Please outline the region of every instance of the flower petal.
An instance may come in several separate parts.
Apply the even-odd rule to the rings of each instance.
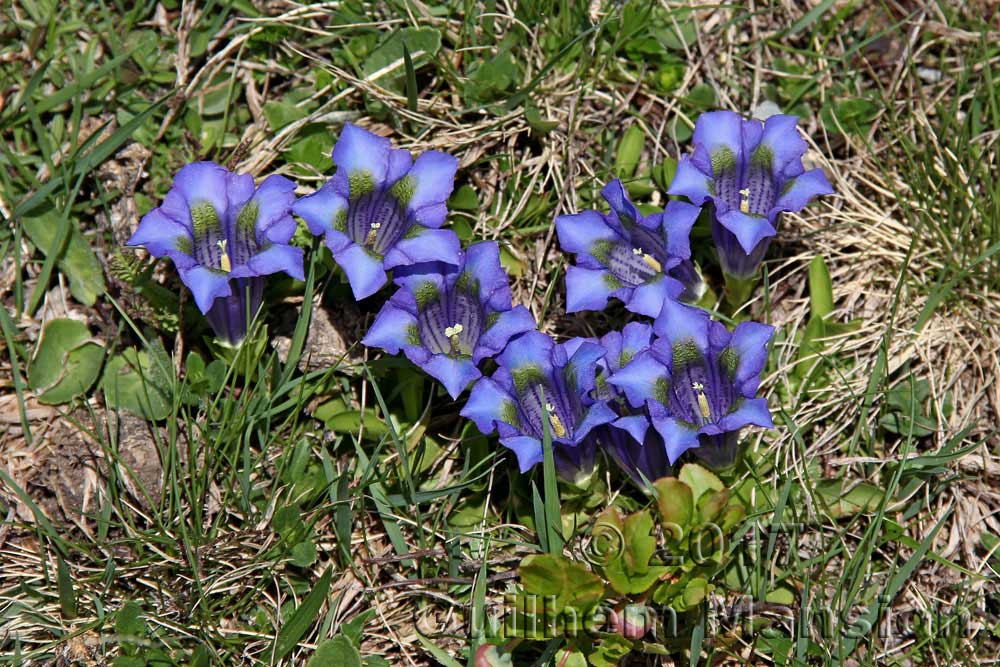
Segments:
[[[649,400],[661,402],[667,400],[665,395],[661,395],[661,382],[669,376],[667,367],[663,364],[648,350],[644,350],[637,355],[609,378],[608,382],[624,392],[629,403],[636,408],[642,407]]]
[[[583,253],[590,254],[595,244],[600,241],[619,241],[619,235],[608,225],[603,215],[596,211],[585,211],[577,214],[558,216],[555,221],[558,238],[561,248],[568,253]]]
[[[385,182],[389,166],[391,145],[390,140],[379,136],[352,124],[348,123],[344,127],[332,152],[333,161],[350,183],[352,179],[371,179],[367,185],[377,188]]]
[[[176,175],[173,182],[173,188],[179,192],[190,207],[198,203],[206,202],[212,205],[221,222],[229,205],[228,197],[230,178],[230,172],[223,167],[213,162],[204,161],[190,163],[184,166]],[[252,177],[250,181],[252,188]]]
[[[786,182],[784,191],[775,202],[772,213],[779,211],[799,211],[803,208],[816,196],[833,194],[834,190],[822,170],[817,168],[806,172]]]
[[[622,287],[615,285],[613,276],[605,269],[589,269],[576,266],[568,266],[566,276],[567,303],[566,310],[571,313],[586,310],[603,310],[607,305],[608,298]]]
[[[386,183],[393,183],[406,175],[413,165],[413,158],[409,151],[402,149],[392,149],[389,154],[389,164],[386,179]]]
[[[612,427],[625,431],[638,443],[644,443],[646,435],[650,425],[649,419],[644,415],[631,415],[622,417],[611,423]]]
[[[507,346],[497,359],[499,365],[514,372],[530,366],[537,366],[544,376],[550,376],[552,368],[552,353],[555,344],[549,335],[536,331],[530,331],[519,336]]]
[[[602,425],[611,423],[619,418],[618,414],[613,411],[604,401],[599,401],[588,408],[583,418],[574,431],[573,436],[574,441],[578,444],[582,442],[590,433],[595,428]]]
[[[208,312],[216,298],[231,296],[230,279],[229,275],[220,271],[215,271],[199,265],[179,270],[179,274],[183,282],[191,291],[195,298],[196,303],[200,311],[204,314]]]
[[[472,389],[464,407],[460,410],[460,415],[472,421],[482,433],[488,434],[496,430],[496,422],[505,422],[510,410],[509,406],[516,405],[512,396],[506,391],[492,378],[484,377],[477,382]],[[516,415],[516,406],[513,410]]]
[[[287,244],[291,239],[296,229],[296,225],[290,215],[290,210],[295,200],[295,183],[281,175],[271,175],[263,181],[250,200],[258,206],[256,228],[259,237],[273,243]]]
[[[189,229],[163,213],[160,208],[155,208],[142,217],[138,227],[126,244],[128,246],[143,246],[151,254],[156,257],[162,257],[172,253],[179,253],[187,255],[192,243],[191,233]]]
[[[690,238],[690,233],[701,212],[701,207],[678,201],[671,200],[667,204],[662,214],[663,227],[667,240],[666,248],[669,255],[686,259],[691,257]]]
[[[345,272],[351,285],[355,299],[360,300],[367,297],[376,292],[387,282],[387,278],[382,261],[372,255],[359,245],[351,243],[342,250],[334,254],[334,258]]]
[[[690,156],[686,156],[679,161],[675,175],[667,192],[671,195],[687,197],[693,204],[700,205],[713,196],[710,186],[711,176],[700,170]]]
[[[797,116],[777,114],[766,118],[759,146],[764,147],[769,151],[771,159],[771,172],[776,175],[782,172],[786,165],[793,161],[801,160],[807,149],[807,145],[800,135],[797,128]]]
[[[500,438],[500,443],[514,452],[517,458],[520,472],[524,473],[542,461],[543,455],[542,442],[536,438],[522,435],[504,438]]]
[[[654,318],[659,315],[666,301],[677,299],[684,290],[684,285],[674,278],[664,274],[660,274],[649,281],[634,288],[630,297],[626,300],[625,305],[629,311]]]
[[[751,398],[743,401],[737,409],[720,419],[718,423],[718,432],[726,432],[735,431],[745,426],[755,425],[767,428],[775,428],[765,398]]]
[[[305,280],[303,265],[303,250],[297,247],[275,243],[249,258],[245,265],[233,267],[230,277],[235,278],[268,275],[279,272],[284,272],[291,277],[300,281]]]
[[[390,300],[381,308],[374,322],[361,342],[364,346],[381,348],[392,354],[397,354],[405,347],[411,344],[411,333],[417,325],[417,320],[414,315],[398,307]]]
[[[682,342],[693,340],[702,354],[707,354],[709,349],[709,316],[704,310],[691,306],[686,305],[671,299],[664,301],[663,307],[653,326],[655,332],[669,343],[671,347]]]
[[[502,352],[511,338],[519,334],[534,330],[536,326],[534,318],[525,306],[519,305],[510,310],[500,312],[495,322],[481,334],[473,356],[474,361],[478,363],[483,359],[492,357]]]
[[[455,358],[442,354],[433,354],[425,363],[419,364],[424,371],[442,383],[448,392],[452,399],[457,399],[463,390],[482,375],[470,358]]]
[[[717,218],[719,223],[735,235],[745,253],[750,254],[763,239],[772,237],[777,233],[775,228],[768,218],[748,215],[737,210],[730,210]]]
[[[496,310],[509,310],[511,306],[511,297],[509,285],[509,279],[500,262],[499,247],[495,241],[486,241],[470,245],[465,251],[464,271],[468,272],[479,285],[479,294],[480,300],[488,300],[490,307]]]
[[[616,178],[605,185],[601,192],[602,196],[608,203],[612,211],[618,216],[619,220],[628,224],[639,224],[643,217],[631,201],[621,180]]]
[[[397,243],[385,255],[384,268],[389,269],[396,267],[427,262],[443,262],[458,265],[461,257],[460,241],[453,231],[446,229],[430,229],[415,227],[413,233],[409,234]]]
[[[429,151],[418,156],[407,175],[407,179],[413,179],[412,188],[412,193],[406,202],[410,211],[417,211],[428,206],[438,206],[446,202],[454,187],[455,174],[457,170],[458,162],[455,157],[439,151]]]
[[[669,461],[672,466],[684,452],[699,445],[698,431],[663,413],[653,414],[653,425],[663,439]]]
[[[304,220],[313,235],[319,236],[336,229],[343,224],[337,219],[347,214],[348,200],[336,190],[331,183],[327,183],[317,191],[296,201],[292,207],[292,212]]]
[[[563,368],[563,372],[571,391],[578,393],[585,393],[590,391],[594,388],[596,367],[598,362],[603,359],[607,352],[602,346],[596,343],[585,342],[575,346],[572,355],[568,360]],[[564,346],[564,352],[568,352]]]
[[[756,393],[760,378],[760,374],[767,362],[768,350],[768,344],[774,333],[774,327],[765,324],[754,322],[741,322],[735,329],[731,338],[730,345],[736,354],[736,366],[734,374],[734,383],[746,397],[752,396]]]

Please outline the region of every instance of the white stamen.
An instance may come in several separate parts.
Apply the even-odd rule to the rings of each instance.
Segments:
[[[642,255],[643,253],[642,249],[637,247],[636,248],[632,248],[632,251],[633,255]]]
[[[460,351],[460,342],[459,335],[464,331],[464,327],[461,323],[457,323],[452,326],[445,328],[444,333],[447,338],[449,338],[451,350],[452,354],[458,354]]]
[[[750,188],[746,188],[739,190],[740,198],[741,196],[740,205],[740,211],[743,213],[749,213],[749,206]]]

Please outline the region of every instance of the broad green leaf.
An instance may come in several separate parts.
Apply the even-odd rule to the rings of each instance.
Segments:
[[[45,326],[28,368],[28,384],[41,403],[54,404],[66,403],[75,396],[85,393],[98,378],[105,353],[99,342],[92,338],[86,324],[76,320],[59,319],[49,321]]]
[[[263,113],[272,131],[276,132],[296,121],[306,117],[309,113],[305,108],[297,106],[291,103],[279,100],[272,100],[265,103],[263,107]]]
[[[662,521],[665,527],[671,531],[674,539],[681,539],[686,535],[693,516],[694,502],[692,489],[689,485],[676,478],[670,477],[658,480],[653,485],[657,495],[657,503]]]
[[[832,283],[829,271],[822,255],[818,255],[810,261],[808,273],[809,277],[810,305],[812,317],[825,318],[832,313],[834,306],[833,300]]]
[[[101,383],[106,403],[114,409],[123,409],[150,420],[157,421],[165,418],[171,413],[170,383],[159,363],[155,362],[147,351],[140,351],[133,348],[125,351],[109,360],[106,365]]]
[[[688,463],[683,466],[678,476],[680,481],[688,485],[691,489],[694,502],[697,503],[703,494],[710,490],[715,491],[723,490],[724,486],[720,479],[713,473],[702,466],[694,463]]]
[[[292,547],[291,552],[291,563],[296,566],[301,567],[308,567],[317,561],[317,548],[314,542],[309,540],[305,540]]]
[[[645,134],[638,123],[633,123],[625,132],[619,142],[614,163],[614,174],[620,178],[629,179],[634,175],[639,163],[644,144]]]
[[[361,667],[361,658],[358,651],[349,639],[341,634],[320,644],[313,656],[309,659],[307,667]]]
[[[92,306],[105,290],[105,283],[102,265],[92,251],[88,242],[74,222],[70,220],[69,236],[58,259],[57,267],[68,279],[71,293],[76,300],[87,306]],[[21,218],[24,229],[32,243],[43,252],[47,253],[55,241],[60,217],[54,209],[47,208],[25,215]]]

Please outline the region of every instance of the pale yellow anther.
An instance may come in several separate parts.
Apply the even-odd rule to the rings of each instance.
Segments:
[[[708,419],[711,417],[711,409],[706,395],[704,392],[704,387],[703,383],[697,382],[693,382],[691,387],[695,390],[699,408],[703,418]]]
[[[750,188],[746,188],[739,191],[740,197],[740,211],[743,213],[749,213],[749,206]]]
[[[375,242],[377,237],[377,233],[381,226],[381,223],[377,222],[370,223],[370,229],[368,233],[366,238],[365,245],[372,246]]]
[[[216,243],[221,252],[220,261],[220,270],[228,274],[232,270],[231,261],[227,251],[227,240],[221,240]]]
[[[555,410],[555,406],[550,403],[546,403],[545,408],[549,415],[550,424],[554,435],[557,437],[565,437],[566,433],[565,427],[561,421]]]
[[[456,323],[455,325],[445,328],[444,333],[449,340],[452,353],[457,354],[460,352],[460,341],[459,336],[464,330],[464,326],[460,323]]]
[[[648,254],[644,253],[642,249],[637,247],[632,249],[633,255],[640,256],[643,262],[657,273],[662,272],[662,266],[655,258]]]
[[[662,272],[662,265],[654,258],[648,254],[644,254],[642,257],[643,262],[657,273]]]

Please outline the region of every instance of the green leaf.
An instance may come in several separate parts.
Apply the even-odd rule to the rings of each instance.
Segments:
[[[724,485],[718,477],[713,473],[700,465],[693,463],[688,463],[683,466],[679,474],[679,480],[688,485],[691,489],[694,502],[697,503],[703,494],[709,491],[719,491],[723,489]]]
[[[477,192],[474,188],[467,184],[462,184],[449,199],[448,206],[450,210],[474,211],[478,211],[480,204]]]
[[[280,660],[293,650],[312,624],[327,598],[329,591],[332,574],[332,568],[328,568],[321,576],[312,590],[305,598],[289,619],[280,629],[274,642],[273,655],[275,661]]]
[[[96,381],[103,363],[104,351],[99,342],[92,338],[86,324],[76,320],[58,319],[49,321],[45,326],[28,368],[28,385],[35,393],[40,402],[50,404],[66,403],[76,396],[85,393]]]
[[[307,667],[361,667],[361,656],[351,641],[341,634],[320,644],[314,654],[307,663]]]
[[[296,566],[301,567],[308,567],[317,561],[317,548],[314,542],[309,540],[305,540],[292,547],[291,552],[291,563]]]
[[[115,632],[119,637],[119,641],[127,641],[141,639],[145,636],[145,624],[141,617],[142,613],[141,607],[135,601],[127,601],[116,614],[115,619]]]
[[[69,224],[69,236],[64,245],[64,250],[59,254],[57,266],[69,281],[70,291],[75,299],[86,306],[92,306],[100,295],[104,293],[106,287],[102,265],[91,249],[87,240],[80,231],[77,225],[71,220]],[[56,239],[60,217],[54,209],[48,208],[41,212],[25,215],[21,219],[23,228],[34,245],[44,253],[48,253]]]
[[[633,643],[623,637],[613,635],[605,638],[596,646],[596,651],[588,656],[590,663],[595,667],[614,667],[626,656],[632,651]]]
[[[61,611],[64,618],[70,620],[77,618],[77,602],[72,579],[70,572],[64,560],[61,556],[57,556],[57,585]]]
[[[625,132],[619,142],[614,163],[614,174],[620,178],[629,179],[634,175],[639,163],[644,144],[645,134],[638,123],[633,123]]]
[[[534,554],[523,559],[520,566],[520,580],[526,594],[542,597],[555,596],[555,608],[545,610],[555,614],[567,607],[571,607],[580,612],[588,610],[603,598],[604,585],[600,578],[591,572],[583,565],[553,554]]]
[[[540,134],[546,134],[554,129],[558,127],[559,121],[547,119],[542,117],[540,112],[537,107],[530,103],[525,106],[525,118],[530,128],[534,131]]]
[[[678,479],[670,477],[658,480],[653,485],[657,495],[657,504],[662,522],[673,534],[674,539],[681,539],[685,536],[693,518],[694,500],[691,487]]]
[[[265,103],[262,110],[266,120],[272,131],[276,132],[296,121],[306,117],[309,113],[305,108],[297,106],[291,103],[278,100],[272,100]]]
[[[808,271],[809,281],[811,317],[825,318],[832,313],[834,306],[831,277],[824,259],[822,255],[818,255],[811,260]]]
[[[101,384],[107,405],[115,409],[123,409],[153,421],[164,419],[171,413],[170,383],[161,365],[165,357],[169,369],[169,359],[157,342],[158,350],[154,351],[161,357],[161,364],[154,361],[149,353],[132,348],[109,360],[105,368]]]

